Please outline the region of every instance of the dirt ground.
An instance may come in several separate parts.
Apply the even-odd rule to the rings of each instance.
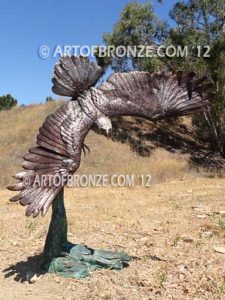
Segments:
[[[69,240],[75,243],[83,243],[96,249],[108,249],[125,251],[134,257],[129,266],[121,271],[104,270],[93,273],[90,278],[81,280],[65,279],[48,273],[31,285],[26,279],[39,270],[40,264],[40,256],[44,243],[49,223],[50,213],[44,218],[31,219],[24,216],[24,208],[16,204],[9,203],[8,199],[11,193],[5,190],[1,190],[0,224],[0,299],[130,299],[225,299],[225,255],[214,250],[219,246],[225,247],[225,204],[224,199],[225,179],[216,179],[197,178],[189,180],[183,180],[166,183],[146,188],[138,186],[134,188],[82,188],[66,189],[65,198],[69,224]]]

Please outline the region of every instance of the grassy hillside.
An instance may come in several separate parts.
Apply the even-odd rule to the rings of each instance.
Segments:
[[[36,136],[38,129],[41,125],[46,116],[50,113],[55,110],[59,103],[55,102],[52,102],[47,105],[33,105],[31,106],[14,108],[8,111],[4,111],[0,112],[1,127],[0,130],[0,185],[4,186],[8,184],[11,176],[15,173],[16,170],[19,170],[23,155],[25,154],[27,150],[30,146],[35,145]]]
[[[143,173],[152,175],[155,182],[173,178],[183,178],[188,168],[188,155],[173,154],[159,146],[152,151],[150,157],[142,157],[136,152],[132,151],[131,147],[127,144],[123,144],[114,142],[110,139],[91,131],[87,138],[86,143],[91,148],[91,153],[82,158],[81,166],[77,173],[84,174],[138,174]],[[28,148],[35,145],[36,136],[39,128],[48,114],[53,113],[62,102],[51,102],[44,105],[34,105],[25,107],[13,108],[12,110],[0,112],[1,125],[0,134],[0,186],[6,186],[12,181],[11,176],[21,169],[22,156],[26,153]]]

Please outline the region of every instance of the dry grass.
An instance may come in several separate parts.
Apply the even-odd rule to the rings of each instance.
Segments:
[[[100,135],[97,135],[91,131],[86,140],[87,145],[90,147],[91,151],[90,155],[83,157],[80,169],[78,170],[78,174],[132,174],[136,176],[143,174],[152,176],[154,182],[165,182],[163,181],[183,178],[186,174],[188,177],[188,157],[176,154],[173,154],[163,149],[155,149],[150,157],[140,157],[137,153],[133,152],[128,144],[120,144],[120,143],[111,141],[110,139]]]
[[[151,172],[153,179],[154,182],[164,182],[169,179],[183,179],[188,176],[189,167],[188,164],[188,156],[184,156],[176,154],[169,153],[169,152],[163,149],[157,148],[153,153],[150,158]]]
[[[8,199],[12,193],[1,189],[0,232],[0,266],[2,270],[11,266],[9,270],[0,274],[1,299],[79,299],[84,300],[88,299],[135,300],[150,299],[157,300],[166,299],[186,300],[193,299],[225,299],[224,277],[225,279],[224,255],[214,251],[214,246],[223,245],[225,241],[222,221],[225,221],[224,215],[219,215],[218,211],[225,211],[224,196],[225,179],[202,179],[198,178],[194,180],[177,180],[169,183],[155,184],[149,189],[138,187],[133,189],[125,188],[86,188],[66,189],[65,198],[69,224],[69,240],[75,243],[84,243],[96,249],[106,249],[123,250],[136,257],[127,268],[119,272],[115,271],[104,270],[93,273],[89,279],[81,280],[64,279],[53,275],[47,274],[33,285],[29,285],[26,281],[22,284],[13,279],[21,280],[30,272],[35,269],[35,255],[40,254],[42,250],[48,227],[50,213],[44,218],[32,219],[24,217],[24,208],[15,204],[9,204]]]

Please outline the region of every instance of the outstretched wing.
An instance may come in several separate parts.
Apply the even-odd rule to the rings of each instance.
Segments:
[[[89,130],[92,123],[82,112],[77,102],[71,101],[61,106],[54,114],[47,117],[39,131],[37,138],[37,147],[30,149],[28,153],[24,156],[24,161],[22,165],[24,170],[13,177],[21,181],[18,183],[7,188],[14,191],[19,191],[21,192],[9,200],[13,201],[19,201],[20,204],[27,205],[26,215],[36,217],[41,211],[44,216],[55,197],[67,181],[67,176],[74,173],[80,165],[80,158],[84,137]]]
[[[104,83],[98,88],[108,100],[107,112],[113,111],[118,115],[122,115],[131,114],[139,116],[144,116],[154,120],[166,117],[173,117],[192,113],[202,109],[209,104],[210,94],[203,98],[203,94],[212,88],[212,83],[205,83],[206,77],[194,80],[195,74],[193,71],[184,76],[180,71],[174,74],[168,73],[160,73],[136,72],[124,73],[115,73]],[[97,104],[101,106],[100,99]]]

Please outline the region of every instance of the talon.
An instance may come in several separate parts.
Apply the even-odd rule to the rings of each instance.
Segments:
[[[85,157],[86,153],[85,149],[87,149],[90,154],[90,149],[87,145],[83,143],[82,148],[84,155]]]
[[[82,150],[85,157],[86,155],[86,153],[85,148],[86,147],[82,146]]]

